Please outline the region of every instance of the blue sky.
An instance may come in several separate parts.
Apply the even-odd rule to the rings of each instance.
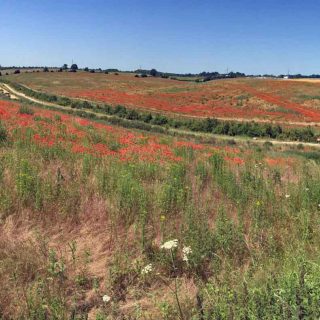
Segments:
[[[320,0],[162,0],[0,0],[0,65],[35,65],[60,66],[64,63],[70,64],[72,59],[81,67],[118,68],[124,70],[132,70],[141,67],[146,69],[155,68],[162,71],[181,72],[219,71],[224,73],[226,69],[251,73],[286,73],[289,68],[291,73],[320,73]]]

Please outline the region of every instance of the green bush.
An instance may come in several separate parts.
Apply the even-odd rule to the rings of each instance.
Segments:
[[[20,105],[19,112],[21,114],[33,115],[34,113],[33,109],[32,109],[29,107],[25,105],[22,105],[21,107]]]
[[[6,141],[8,137],[8,133],[7,130],[1,121],[0,122],[0,143],[3,142],[5,142]]]

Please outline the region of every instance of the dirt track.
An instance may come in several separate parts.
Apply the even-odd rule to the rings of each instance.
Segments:
[[[49,102],[45,102],[41,100],[28,96],[14,89],[8,85],[0,82],[0,87],[1,87],[10,92],[16,96],[44,106],[51,106],[57,108],[61,110],[75,110],[70,107],[58,105]],[[294,141],[283,141],[267,139],[262,139],[258,138],[260,139],[254,140],[255,143],[262,144],[266,142],[270,142],[276,145],[289,145],[293,146],[302,145],[311,147],[315,147],[320,149],[320,143],[313,143]],[[200,136],[213,137],[222,140],[232,140],[240,142],[252,141],[248,138],[238,137],[225,136],[221,135],[215,135],[203,133],[197,133],[191,132],[195,136]],[[191,133],[186,131],[177,129],[168,129],[172,132],[180,133],[185,134]],[[84,110],[88,113],[96,115],[99,119],[102,115],[89,110]],[[108,115],[103,115],[104,118]],[[228,120],[224,118],[223,120]]]
[[[257,118],[252,118],[248,119],[244,118],[224,117],[215,117],[215,119],[223,121],[249,122],[264,123],[277,124],[287,126],[320,126],[320,112],[309,111],[312,112],[305,115],[308,117],[312,116],[319,117],[319,122],[311,121],[286,121],[268,120]],[[263,100],[276,104],[281,105],[289,109],[290,107],[289,102],[277,97],[275,97],[269,94],[262,93],[249,86],[244,86],[240,85],[242,90],[249,92],[254,95]],[[46,102],[33,98],[13,89],[12,87],[6,84],[0,82],[0,88],[2,85],[4,89],[9,91],[14,94],[30,101],[35,102],[39,104],[57,107],[61,108],[70,109],[69,107],[63,107],[52,103]],[[207,116],[199,116],[185,115],[180,113],[170,112],[165,112],[161,112],[161,113],[170,116],[174,116],[186,118],[207,118]],[[291,108],[298,108],[294,111],[301,113],[309,110],[304,109],[300,112],[301,111],[297,111],[304,107],[296,103],[296,106],[291,106]],[[149,108],[147,109],[141,108],[141,111],[159,113],[158,109]],[[76,100],[87,101],[92,102],[92,101],[80,98],[75,98]],[[35,90],[30,88],[26,86],[28,89]]]

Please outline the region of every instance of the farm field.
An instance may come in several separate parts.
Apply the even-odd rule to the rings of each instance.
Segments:
[[[320,1],[134,1],[130,0],[24,1],[0,1],[1,40],[0,59],[0,320],[320,320],[320,107],[319,24]]]
[[[290,81],[306,82],[313,83],[320,83],[320,79],[318,78],[310,79],[312,78],[301,78],[297,79],[290,79]]]
[[[14,102],[0,97],[0,287],[0,310],[2,319],[186,319],[267,319],[271,315],[276,319],[319,318],[320,284],[319,280],[320,210],[320,158],[318,149],[304,146],[263,145],[250,141],[239,143],[219,142],[204,144],[195,139],[185,139],[127,129],[40,108],[26,102]],[[255,83],[246,84],[262,92]]]
[[[111,105],[118,105],[163,113],[184,115],[194,117],[210,117],[239,120],[244,119],[252,119],[258,121],[275,121],[287,123],[307,123],[314,125],[320,122],[320,85],[316,82],[309,82],[274,79],[253,79],[255,78],[219,80],[202,83],[197,83],[150,77],[146,78],[137,78],[132,74],[119,73],[119,75],[98,73],[94,74],[85,72],[71,73],[63,73],[53,72],[46,73],[41,72],[37,73],[23,73],[19,75],[10,75],[2,78],[25,85],[35,90],[54,94],[100,102]]]

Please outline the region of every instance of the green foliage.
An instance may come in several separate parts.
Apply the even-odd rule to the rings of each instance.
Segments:
[[[241,228],[234,223],[231,219],[227,217],[223,209],[219,214],[216,220],[216,224],[215,228],[214,237],[215,246],[218,251],[223,251],[224,255],[230,256],[234,257],[238,259],[243,259],[243,255],[246,253],[246,249],[245,240]]]
[[[101,233],[101,247],[108,260],[106,292],[112,296],[112,305],[103,305],[101,301],[100,283],[94,285],[90,274],[86,268],[90,261],[79,267],[83,260],[92,261],[88,254],[79,259],[76,243],[69,244],[70,256],[66,257],[60,251],[21,243],[18,248],[8,241],[0,242],[0,282],[3,287],[0,291],[0,312],[11,302],[22,309],[6,311],[5,318],[35,319],[54,319],[85,318],[89,311],[82,307],[87,293],[96,294],[90,302],[90,307],[99,309],[97,319],[115,319],[123,316],[119,310],[119,301],[147,299],[157,290],[157,295],[162,295],[163,287],[186,283],[188,288],[193,287],[190,302],[181,301],[189,294],[179,287],[182,309],[186,319],[192,314],[195,319],[319,319],[320,284],[319,279],[319,224],[320,174],[318,153],[313,150],[303,152],[297,148],[287,151],[269,144],[259,150],[240,144],[235,148],[217,146],[210,155],[199,150],[177,145],[174,137],[158,136],[162,144],[173,147],[175,155],[180,157],[180,161],[145,161],[134,157],[129,161],[123,161],[116,157],[98,157],[93,154],[73,154],[69,148],[41,145],[34,142],[35,128],[16,128],[10,132],[10,144],[5,143],[1,146],[0,163],[0,217],[5,226],[7,216],[18,219],[52,230],[66,223],[71,234],[77,234],[82,225],[97,223],[97,234]],[[92,125],[81,128],[86,134],[88,144],[102,143],[115,152],[122,146],[112,134],[98,133]],[[167,300],[169,294],[164,292],[164,300],[156,298],[157,318],[175,319],[179,316],[175,301]],[[37,117],[36,128],[50,121],[55,124],[58,137],[67,137],[69,131],[58,116],[53,119]],[[264,162],[265,157],[295,158],[293,166],[270,167]],[[170,255],[158,246],[168,239],[179,239],[179,247],[174,250],[174,268]],[[154,271],[144,282],[140,273],[142,267],[152,262]],[[187,261],[183,260],[182,246],[189,246],[193,250]],[[234,165],[228,158],[234,156],[245,158],[244,165]],[[206,131],[216,127],[216,122],[206,119]],[[135,308],[140,317],[148,318],[141,309]],[[128,111],[118,107],[116,113],[126,115]],[[140,139],[141,146],[145,145],[145,139]],[[118,117],[123,123],[131,121]],[[78,137],[69,135],[75,142]]]
[[[31,201],[35,200],[36,184],[37,177],[33,166],[27,161],[29,160],[21,160],[18,164],[17,168],[16,183],[17,193],[22,202]]]
[[[1,121],[0,122],[0,143],[2,143],[6,141],[8,137],[8,133],[5,127]]]
[[[319,280],[314,276],[318,271],[318,266],[310,265],[302,263],[294,270],[282,270],[279,274],[269,277],[262,282],[260,282],[248,276],[245,282],[240,283],[233,289],[227,286],[216,286],[214,280],[206,286],[206,299],[208,304],[205,319],[227,319],[232,318],[236,315],[241,319],[270,319],[271,314],[273,319],[317,319],[320,315],[319,307],[320,285]]]
[[[186,177],[186,166],[179,164],[175,164],[171,166],[169,174],[170,179],[167,180],[163,185],[160,199],[162,211],[165,214],[171,215],[183,209],[186,203],[187,198],[188,194],[188,189]]]
[[[32,109],[25,105],[22,105],[21,107],[20,105],[19,112],[21,114],[33,115],[34,113],[34,111]]]

